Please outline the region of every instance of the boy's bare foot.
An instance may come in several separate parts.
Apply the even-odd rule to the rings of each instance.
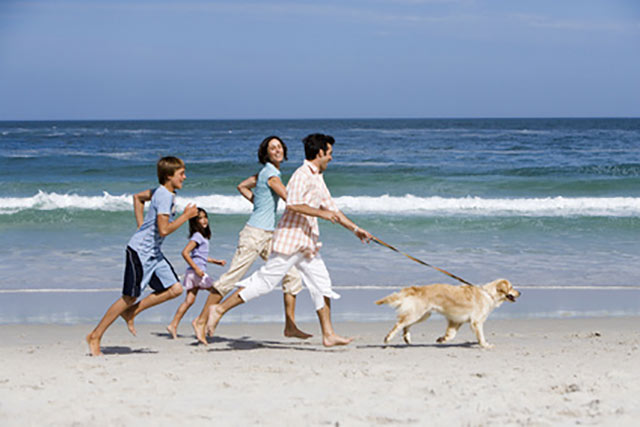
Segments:
[[[121,316],[125,321],[128,329],[133,336],[137,336],[137,332],[134,325],[134,317],[135,317],[132,310],[128,309],[121,314]]]
[[[199,317],[192,321],[192,327],[196,336],[197,340],[201,343],[205,345],[208,345],[208,343],[205,336],[205,326],[206,326],[204,321],[200,322],[199,321]]]
[[[307,339],[313,336],[312,334],[309,334],[298,329],[296,325],[287,325],[285,328],[284,332],[284,336],[287,337],[303,339]]]
[[[335,334],[327,336],[323,336],[323,345],[326,347],[345,345],[349,344],[353,339],[354,338],[349,338],[340,336],[336,334]]]
[[[89,346],[90,352],[92,356],[99,356],[103,355],[100,348],[100,340],[98,339],[92,338],[92,333],[91,333],[86,336],[86,340]]]
[[[216,304],[211,306],[210,305],[206,327],[206,332],[209,336],[213,336],[216,328],[221,318],[224,313],[219,312],[220,308],[220,304]]]
[[[168,325],[166,328],[167,330],[171,335],[173,339],[176,339],[177,337],[177,330],[172,326],[174,325]]]

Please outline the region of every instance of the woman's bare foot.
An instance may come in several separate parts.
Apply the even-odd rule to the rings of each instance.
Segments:
[[[312,334],[309,334],[298,329],[296,325],[286,325],[284,332],[284,336],[287,337],[297,338],[302,339],[307,339],[313,336]]]
[[[133,336],[137,336],[137,332],[134,325],[134,317],[133,310],[129,309],[126,309],[121,315],[121,316],[125,321],[128,329]]]
[[[221,318],[224,313],[220,312],[221,309],[219,304],[216,304],[211,306],[210,305],[206,327],[206,332],[209,336],[213,336],[216,328]]]
[[[99,356],[103,355],[100,348],[100,339],[93,338],[92,335],[94,333],[91,333],[86,336],[86,340],[89,346],[90,352],[92,356]]]
[[[326,347],[345,345],[349,344],[353,339],[354,338],[349,338],[340,336],[336,334],[335,334],[327,336],[323,336],[323,345]]]
[[[197,340],[201,343],[205,345],[208,345],[208,341],[206,340],[205,331],[205,326],[206,326],[204,321],[200,322],[200,318],[198,317],[192,321],[192,327],[196,336]]]
[[[175,327],[171,324],[166,327],[167,331],[171,334],[172,338],[175,339],[177,338],[177,331]]]

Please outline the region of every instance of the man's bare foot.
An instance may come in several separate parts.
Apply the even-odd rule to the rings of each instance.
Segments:
[[[86,336],[86,340],[89,346],[90,352],[92,356],[99,356],[103,355],[100,348],[100,340],[92,337],[92,333],[91,333]]]
[[[127,309],[121,315],[121,316],[125,321],[128,329],[133,336],[137,336],[137,332],[134,325],[134,317],[133,310]]]
[[[287,337],[303,339],[307,339],[313,336],[312,334],[309,334],[298,329],[296,325],[287,325],[285,328],[284,332],[284,336]]]
[[[213,336],[216,328],[221,318],[224,313],[221,313],[220,310],[221,309],[219,304],[216,304],[209,307],[208,319],[206,325],[206,332],[209,336]]]
[[[200,322],[199,323],[200,318],[198,317],[192,321],[192,327],[196,336],[197,340],[201,343],[205,345],[208,345],[205,334],[205,326],[206,326],[204,321]]]
[[[323,336],[323,345],[326,347],[345,345],[349,344],[353,339],[354,338],[349,338],[340,336],[336,334],[335,334],[327,336]]]
[[[171,334],[172,338],[175,339],[177,338],[177,331],[175,327],[171,324],[166,327],[167,331]]]

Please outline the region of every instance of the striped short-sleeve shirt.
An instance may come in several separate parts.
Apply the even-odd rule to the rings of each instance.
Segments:
[[[289,255],[299,252],[315,254],[320,248],[322,244],[318,241],[319,235],[319,230],[317,217],[300,214],[286,209],[274,232],[272,250],[285,255]],[[324,181],[323,176],[314,164],[306,160],[293,174],[287,186],[287,206],[304,204],[314,208],[321,208],[334,211],[339,211]]]

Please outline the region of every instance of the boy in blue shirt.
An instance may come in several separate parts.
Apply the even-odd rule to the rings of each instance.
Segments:
[[[102,355],[100,342],[105,331],[119,316],[123,317],[130,331],[135,335],[134,320],[135,316],[146,309],[179,296],[182,292],[182,286],[172,267],[161,251],[160,247],[165,238],[198,213],[197,208],[194,204],[187,205],[183,213],[175,219],[175,190],[181,189],[186,176],[184,162],[177,157],[162,157],[157,164],[158,179],[161,185],[154,190],[147,190],[134,195],[134,213],[139,228],[130,240],[126,249],[126,262],[122,297],[112,304],[96,327],[86,338],[92,356]],[[136,300],[147,285],[155,291],[137,303]],[[150,201],[148,212],[144,217],[144,203]]]

